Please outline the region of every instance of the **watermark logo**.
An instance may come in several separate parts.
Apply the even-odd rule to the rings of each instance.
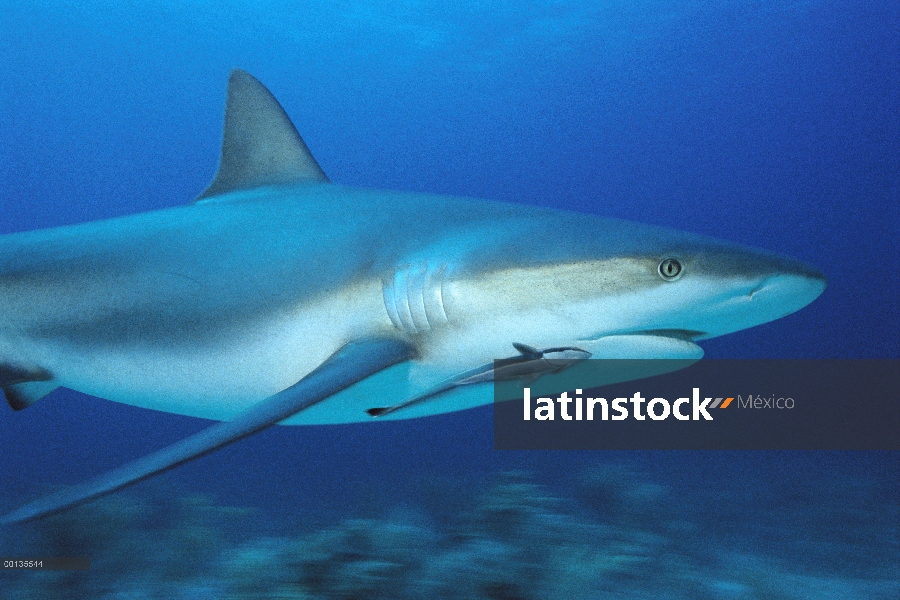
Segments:
[[[532,403],[531,388],[525,387],[523,391],[523,420],[528,421],[533,418],[540,421],[555,420],[557,415],[556,404],[560,419],[567,421],[598,420],[624,421],[630,417],[639,421],[649,419],[659,421],[672,417],[680,421],[714,420],[709,410],[729,408],[735,397],[705,397],[702,401],[699,388],[694,387],[691,397],[681,397],[670,403],[666,398],[658,397],[647,400],[638,392],[629,398],[619,397],[609,401],[604,397],[582,398],[582,389],[575,389],[575,397],[569,397],[568,392],[563,392],[556,400],[546,397],[537,398]],[[753,404],[753,397],[749,396],[747,402],[748,406]],[[574,417],[570,412],[570,405],[574,405]],[[768,400],[774,401],[774,397]]]
[[[782,360],[766,359],[742,360],[708,359],[686,364],[650,360],[586,359],[560,373],[523,381],[495,381],[494,444],[496,449],[531,450],[900,450],[900,403],[896,398],[900,385],[900,359],[845,360]]]
[[[773,395],[769,397],[764,397],[758,394],[754,398],[754,394],[750,394],[745,399],[739,395],[737,396],[738,404],[741,408],[762,409],[791,409],[795,408],[795,400],[791,397],[777,397]]]

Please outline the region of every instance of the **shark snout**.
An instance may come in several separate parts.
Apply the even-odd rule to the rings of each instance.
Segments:
[[[811,269],[802,273],[779,273],[766,277],[748,293],[748,299],[755,305],[771,305],[772,308],[776,308],[778,313],[777,317],[786,316],[806,306],[818,297],[824,290],[827,284],[827,278],[822,274]]]
[[[823,292],[827,284],[827,279],[823,273],[811,266],[801,261],[779,255],[761,255],[758,259],[761,267],[756,285],[748,292],[749,299],[757,302],[780,301],[796,307],[784,314],[798,310],[811,302]]]
[[[826,276],[816,269],[800,261],[772,253],[751,250],[746,252],[721,256],[712,271],[719,274],[706,281],[709,295],[705,299],[700,291],[692,303],[693,309],[683,328],[706,332],[700,339],[710,338],[770,322],[796,312],[809,304],[823,292],[827,284]]]
[[[742,302],[738,296],[738,302],[744,306],[746,313],[744,318],[748,323],[759,324],[784,317],[805,307],[822,294],[827,284],[827,280],[824,274],[802,262],[781,260],[772,272],[761,275],[747,292]]]

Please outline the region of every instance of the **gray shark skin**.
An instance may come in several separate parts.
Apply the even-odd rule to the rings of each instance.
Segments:
[[[823,292],[826,279],[815,269],[790,258],[696,235],[646,225],[543,208],[437,195],[350,188],[330,182],[273,96],[249,73],[233,71],[229,84],[222,155],[216,178],[193,204],[115,219],[0,237],[0,385],[13,409],[23,409],[60,386],[112,400],[176,413],[229,421],[101,479],[48,501],[39,501],[5,517],[7,524],[40,517],[164,470],[272,424],[313,424],[372,420],[365,409],[399,404],[508,353],[514,341],[538,348],[576,347],[596,358],[701,358],[698,341],[758,325],[797,311]],[[378,419],[409,418],[472,407],[492,401],[490,383],[455,387],[436,397]]]

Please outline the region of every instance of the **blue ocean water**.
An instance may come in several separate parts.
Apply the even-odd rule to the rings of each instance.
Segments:
[[[703,343],[709,358],[899,358],[900,348],[900,6],[896,2],[774,1],[673,2],[660,0],[602,1],[265,2],[9,2],[0,2],[0,234],[55,226],[184,204],[204,188],[216,169],[226,77],[234,66],[253,72],[280,100],[329,177],[349,185],[455,194],[569,209],[694,231],[795,256],[825,271],[830,287],[812,305],[782,320]],[[522,589],[575,598],[889,598],[900,596],[900,462],[895,452],[524,453],[492,451],[491,407],[396,423],[271,429],[119,495],[123,500],[85,506],[142,540],[149,530],[183,562],[190,546],[162,533],[191,528],[213,552],[185,573],[165,571],[135,542],[133,563],[103,569],[103,560],[123,543],[99,525],[93,544],[96,566],[85,579],[10,579],[20,597],[39,597],[40,586],[72,586],[86,597],[136,597],[170,583],[215,597],[270,597],[273,590],[224,592],[225,580],[254,579],[222,556],[294,556],[298,551],[264,544],[260,536],[321,536],[323,531],[381,540],[416,527],[408,555],[431,556],[422,577],[377,570],[350,592],[325,585],[295,597],[400,597],[422,581],[503,580],[480,595],[454,596],[444,588],[435,597],[531,598]],[[147,411],[61,390],[24,412],[0,411],[0,507],[10,508],[54,485],[72,484],[206,427],[205,421]],[[550,572],[556,563],[514,553],[525,538],[551,552],[566,545],[522,527],[516,540],[483,524],[511,513],[538,530],[601,528],[597,540],[570,549],[569,586],[541,587],[506,564]],[[47,530],[0,534],[0,550],[13,555],[41,544]],[[361,562],[339,557],[363,551],[329,552],[329,565]],[[375,552],[371,562],[404,562]],[[609,549],[586,560],[586,547]],[[206,515],[200,526],[185,504]],[[128,512],[138,506],[151,523]],[[222,507],[248,508],[238,516]]]

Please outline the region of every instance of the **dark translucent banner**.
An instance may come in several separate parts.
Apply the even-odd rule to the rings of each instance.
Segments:
[[[705,359],[696,362],[672,360],[582,360],[561,371],[530,380],[534,374],[495,383],[495,449],[529,450],[900,450],[900,360],[727,360]],[[507,361],[495,361],[495,373],[510,372]]]

